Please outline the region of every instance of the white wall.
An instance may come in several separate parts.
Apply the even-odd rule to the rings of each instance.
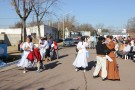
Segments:
[[[21,34],[21,28],[13,29],[9,28],[11,29],[0,29],[0,35],[3,31],[5,34]],[[31,33],[36,33],[38,37],[38,27],[36,26],[33,27],[30,27],[26,28],[27,35],[31,35]],[[44,36],[44,25],[41,25],[40,27],[41,31],[40,29],[41,36]]]
[[[0,34],[3,32],[5,32],[5,34],[21,34],[21,29],[19,28],[15,29],[0,29]]]
[[[89,31],[81,31],[83,37],[84,36],[91,36],[91,32]]]
[[[39,35],[38,32],[38,27],[36,26],[32,27],[28,27],[26,31],[27,33],[27,35],[31,35],[31,33],[36,33],[37,37]],[[44,35],[44,25],[41,25],[40,28],[40,32],[42,38]]]
[[[46,36],[47,32],[49,37],[49,34],[53,35],[54,38],[59,36],[55,34],[58,34],[56,33],[57,31],[53,28],[46,25],[41,25],[40,28],[41,37],[44,37],[45,34]],[[19,29],[0,29],[0,34],[3,32],[5,32],[5,34],[19,34],[20,36],[21,32],[21,28],[17,28]],[[36,26],[33,27],[30,27],[26,28],[27,35],[31,35],[31,33],[36,33],[36,36],[40,35],[38,33],[38,27]]]

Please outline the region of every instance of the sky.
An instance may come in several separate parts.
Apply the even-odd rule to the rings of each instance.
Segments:
[[[56,10],[57,15],[59,16],[69,14],[75,16],[76,19],[79,24],[88,23],[93,24],[91,25],[95,26],[99,24],[104,24],[105,27],[122,28],[125,26],[129,18],[135,17],[135,0],[60,0],[60,4],[58,4],[59,10]],[[0,12],[1,10],[0,17],[0,28],[10,26],[8,25],[12,25],[16,22],[20,20],[19,19],[15,12],[13,7],[11,7],[10,2],[10,0],[0,0]],[[28,20],[28,21],[32,20],[32,16],[30,16]]]

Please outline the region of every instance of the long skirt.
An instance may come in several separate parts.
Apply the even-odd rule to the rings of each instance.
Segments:
[[[114,61],[113,62],[109,62],[107,59],[107,71],[108,73],[107,78],[111,80],[120,80],[119,72],[118,69],[116,61],[116,57],[112,57],[110,58]]]
[[[78,53],[76,58],[74,62],[73,63],[74,66],[78,68],[81,67],[86,68],[88,65],[86,54],[87,53]]]
[[[17,65],[19,67],[24,67],[22,68],[26,67],[29,67],[30,66],[30,62],[27,58],[28,54],[26,53],[27,54],[23,54],[21,59],[19,61]]]

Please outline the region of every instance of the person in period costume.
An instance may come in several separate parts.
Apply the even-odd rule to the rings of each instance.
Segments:
[[[46,38],[41,38],[39,41],[39,47],[41,56],[41,60],[43,60],[45,55],[46,50],[45,46],[46,48],[46,44],[44,39]]]
[[[47,50],[49,47],[47,40],[47,38],[42,38],[40,41],[39,47],[41,56],[40,67],[41,65],[44,70],[45,68],[45,67],[43,63],[44,58],[46,57],[47,51]]]
[[[78,71],[80,69],[78,68],[83,68],[85,73],[86,71],[86,67],[88,67],[87,56],[88,58],[88,51],[86,49],[87,45],[88,46],[87,42],[83,41],[86,39],[83,37],[81,37],[81,41],[77,44],[78,53],[76,58],[74,62],[73,61],[73,65],[77,68],[75,68],[75,71]]]
[[[56,41],[54,40],[53,39],[53,44],[51,46],[51,50],[50,55],[51,59],[55,59],[55,58],[59,59],[58,46]]]
[[[101,71],[101,76],[103,81],[106,80],[107,75],[106,64],[106,57],[104,56],[108,53],[106,52],[107,48],[105,42],[105,38],[102,36],[101,35],[98,39],[98,40],[96,47],[97,58],[96,56],[97,59],[97,62],[95,70],[93,74],[93,78],[97,78],[99,75],[100,69]]]
[[[50,59],[51,61],[50,54],[50,49],[49,44],[46,37],[45,39],[44,37],[44,43],[43,47],[45,48],[45,58],[47,61],[47,63]]]
[[[118,57],[118,53],[117,55],[119,49],[118,40],[116,39],[112,41],[115,43],[115,51],[116,57]]]
[[[25,41],[24,44],[22,46],[23,52],[24,50],[22,57],[18,63],[17,66],[23,67],[24,69],[23,73],[26,73],[26,68],[29,67],[30,63],[29,65],[29,60],[27,58],[28,54],[32,51],[33,51],[34,45],[31,41],[31,37],[29,35],[26,39],[26,43]]]
[[[114,61],[112,62],[107,61],[107,79],[112,80],[120,80],[119,72],[118,69],[116,60],[116,56],[114,52],[115,52],[114,48],[115,50],[115,44],[112,40],[113,37],[108,35],[106,38],[106,39],[108,43],[106,45],[107,47],[110,51],[111,52],[107,55]]]

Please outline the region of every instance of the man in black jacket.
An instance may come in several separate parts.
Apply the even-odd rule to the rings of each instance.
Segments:
[[[107,54],[107,47],[105,43],[105,38],[101,36],[98,38],[98,41],[96,46],[97,58],[97,62],[95,70],[93,74],[94,79],[95,78],[98,76],[100,69],[101,71],[101,76],[103,81],[106,80],[107,75],[106,64],[106,59],[105,55]]]

